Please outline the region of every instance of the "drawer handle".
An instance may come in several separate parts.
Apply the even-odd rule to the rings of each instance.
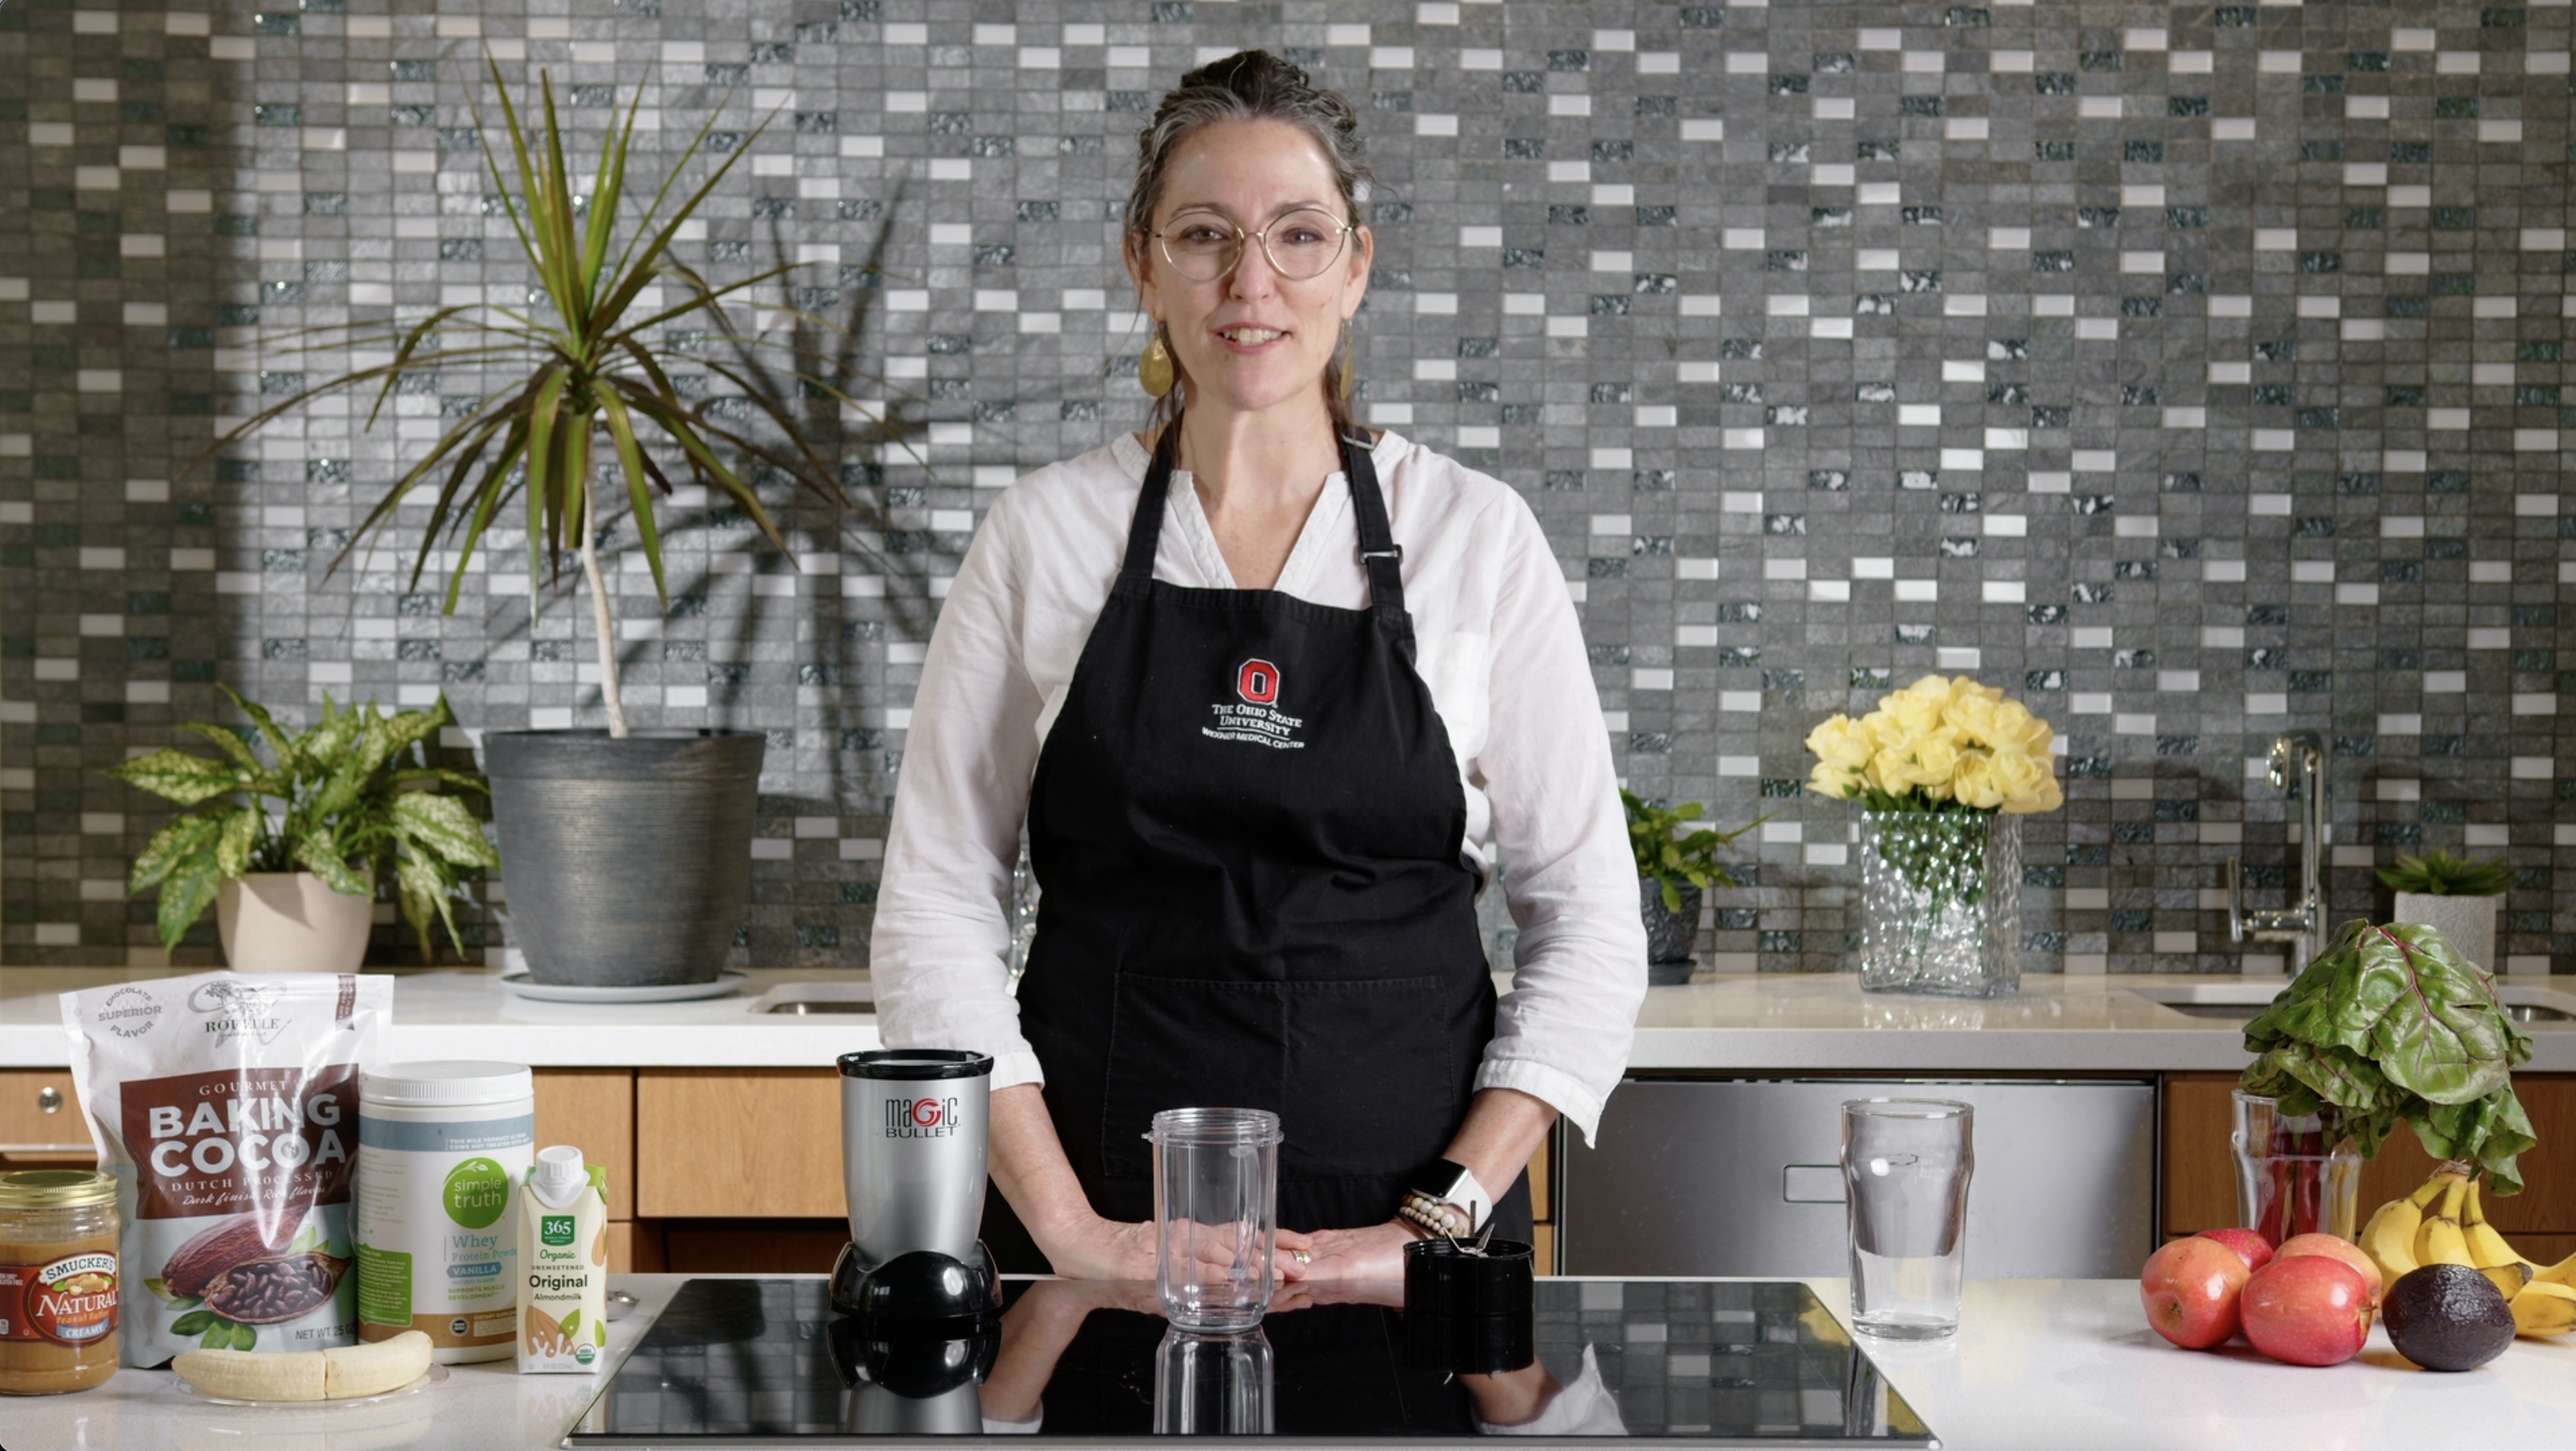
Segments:
[[[1784,1168],[1783,1199],[1790,1203],[1845,1203],[1848,1196],[1843,1170],[1839,1165],[1789,1165]]]
[[[61,1091],[55,1086],[47,1085],[41,1088],[37,1096],[37,1104],[41,1112],[49,1115],[57,1113],[63,1108],[63,1097]]]

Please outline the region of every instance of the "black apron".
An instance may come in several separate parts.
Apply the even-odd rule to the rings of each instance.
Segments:
[[[1042,891],[1036,932],[1017,995],[1022,1028],[1046,1072],[1045,1098],[1059,1138],[1095,1212],[1130,1223],[1151,1218],[1149,1120],[1157,1110],[1192,1106],[1265,1108],[1283,1117],[1278,1222],[1299,1231],[1367,1226],[1393,1219],[1409,1176],[1441,1155],[1463,1120],[1496,1010],[1473,904],[1480,880],[1463,853],[1466,807],[1451,742],[1413,662],[1414,639],[1385,508],[1365,438],[1339,440],[1371,599],[1365,610],[1327,608],[1275,591],[1188,589],[1153,578],[1180,428],[1165,428],[1135,511],[1122,570],[1094,626],[1034,772],[1028,817],[1031,865]],[[1007,1270],[1048,1268],[998,1192],[987,1196],[986,1240]],[[1499,1236],[1529,1238],[1528,1189],[1516,1179],[1500,1208]]]

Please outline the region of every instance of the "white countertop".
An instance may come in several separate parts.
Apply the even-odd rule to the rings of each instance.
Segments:
[[[2265,996],[2283,981],[2194,976],[2028,976],[2015,996],[1977,1000],[1862,993],[1853,975],[1704,975],[1686,986],[1651,988],[1640,1017],[1631,1070],[1880,1071],[2234,1071],[2243,1067],[2242,1022],[2189,1016],[2139,995],[2146,991],[2239,989]],[[387,1059],[485,1058],[548,1066],[826,1067],[841,1053],[879,1047],[873,1014],[782,1015],[762,1011],[771,1000],[805,993],[864,992],[864,974],[813,970],[754,970],[742,992],[723,998],[659,1005],[601,1006],[529,1001],[503,990],[495,973],[456,970],[399,972]],[[170,973],[167,969],[10,968],[0,1006],[0,1067],[58,1066],[69,1061],[57,993]],[[2576,1072],[2576,1022],[2530,1025],[2536,1051],[2528,1071]],[[2576,1014],[2576,991],[2510,979],[2506,990]]]
[[[499,974],[475,970],[397,971],[392,1026],[382,1045],[387,1062],[458,1058],[498,1060],[548,1067],[680,1066],[685,1067],[830,1067],[840,1054],[880,1047],[873,1014],[772,1014],[761,1010],[780,993],[862,990],[864,974],[807,970],[755,970],[742,990],[728,996],[676,1003],[624,1005],[573,1004],[526,999],[501,987]],[[58,994],[133,979],[171,976],[169,969],[12,969],[0,1005],[0,1066],[62,1065],[70,1060]]]
[[[2416,1371],[2394,1355],[2377,1329],[2361,1359],[2323,1370],[2275,1364],[2240,1346],[2207,1355],[2174,1350],[2147,1330],[2134,1281],[1971,1281],[1958,1339],[1937,1345],[1869,1345],[1869,1355],[1950,1451],[2205,1451],[2448,1446],[2503,1448],[2555,1445],[2576,1422],[2576,1343],[2521,1341],[2481,1370],[2452,1376]],[[555,1447],[604,1382],[603,1376],[518,1376],[503,1362],[454,1367],[447,1384],[372,1407],[281,1411],[227,1410],[192,1401],[165,1371],[124,1371],[103,1387],[76,1395],[0,1402],[0,1441],[12,1451],[197,1451],[216,1446],[256,1447],[260,1451],[499,1451]],[[631,1348],[684,1276],[617,1276],[641,1303],[618,1323],[617,1345]],[[1845,1281],[1809,1280],[1823,1304],[1847,1321]]]

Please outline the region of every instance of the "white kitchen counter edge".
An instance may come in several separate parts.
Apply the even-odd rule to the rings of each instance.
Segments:
[[[1649,990],[1630,1063],[1631,1071],[1930,1072],[2097,1072],[2236,1071],[2247,1061],[2238,1022],[2189,1017],[2135,995],[2134,989],[2235,981],[2202,977],[2033,977],[2011,998],[1968,1000],[1864,994],[1850,975],[1738,975]],[[389,1061],[463,1057],[506,1060],[547,1067],[828,1067],[839,1054],[879,1047],[873,1014],[771,1015],[756,1010],[776,994],[847,987],[865,979],[850,972],[762,970],[734,997],[662,1005],[596,1006],[527,1001],[503,991],[494,975],[473,971],[397,973],[394,1024],[384,1048]],[[155,969],[9,968],[0,979],[0,1067],[59,1067],[70,1060],[56,996],[62,991],[169,974]],[[2527,1071],[2576,1072],[2576,1025],[2533,1028],[2536,1053]]]

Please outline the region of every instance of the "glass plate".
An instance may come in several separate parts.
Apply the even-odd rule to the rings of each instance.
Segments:
[[[447,1365],[433,1363],[427,1372],[405,1386],[373,1396],[332,1400],[259,1400],[217,1395],[200,1389],[173,1371],[173,1379],[178,1395],[201,1404],[270,1409],[324,1410],[371,1405],[419,1394],[446,1382],[450,1377]]]

